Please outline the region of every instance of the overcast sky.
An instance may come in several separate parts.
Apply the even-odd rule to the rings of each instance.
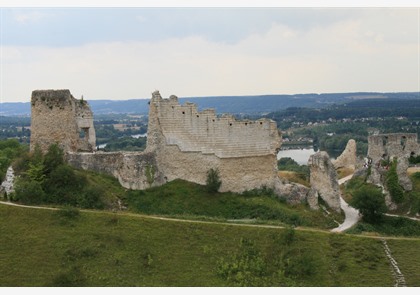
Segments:
[[[95,99],[113,99],[150,98],[153,90],[159,90],[164,97],[174,94],[180,97],[201,96],[315,93],[370,91],[386,92],[403,91],[420,91],[419,33],[420,8],[171,8],[1,8],[0,73],[0,98],[2,102],[30,101],[31,92],[36,89],[69,89],[76,98]]]

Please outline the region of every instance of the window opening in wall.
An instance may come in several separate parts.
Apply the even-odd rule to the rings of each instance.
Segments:
[[[232,123],[229,123],[229,126],[232,126]]]
[[[185,111],[182,111],[182,114],[185,114]]]
[[[247,124],[249,123],[245,123],[245,126],[249,125]]]
[[[260,126],[261,125],[264,123],[260,122]]]
[[[215,119],[212,119],[212,122],[215,122]]]
[[[79,138],[81,139],[85,139],[87,141],[89,137],[89,129],[88,127],[86,128],[81,128],[80,132],[79,133]]]
[[[199,116],[200,115],[196,115],[197,119]]]

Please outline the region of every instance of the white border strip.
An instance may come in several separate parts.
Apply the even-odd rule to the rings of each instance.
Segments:
[[[312,0],[285,0],[281,1],[275,0],[215,0],[211,1],[207,0],[139,0],[135,1],[131,0],[93,0],[85,1],[77,0],[73,1],[63,0],[43,0],[39,1],[17,0],[0,0],[0,7],[344,7],[420,7],[420,0],[373,0],[369,1],[363,0]]]

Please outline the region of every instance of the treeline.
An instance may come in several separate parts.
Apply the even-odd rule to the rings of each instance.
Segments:
[[[143,151],[146,147],[147,138],[145,137],[134,138],[132,137],[121,137],[123,138],[113,139],[109,142],[107,144],[103,150],[107,152],[114,151]]]
[[[284,120],[291,119],[297,120],[303,122],[313,122],[326,121],[332,119],[337,120],[350,119],[373,118],[398,117],[405,117],[409,119],[420,119],[420,99],[406,99],[400,100],[378,99],[369,99],[367,100],[358,100],[341,105],[334,105],[330,107],[320,109],[296,107],[289,108],[285,110],[269,113],[266,117],[274,120],[279,123]]]
[[[321,125],[293,130],[293,136],[298,137],[308,137],[313,139],[313,145],[321,150],[326,150],[332,157],[338,156],[345,148],[349,139],[355,139],[357,146],[357,154],[362,155],[366,155],[368,145],[367,141],[368,133],[366,124],[359,122],[338,122],[333,124]]]

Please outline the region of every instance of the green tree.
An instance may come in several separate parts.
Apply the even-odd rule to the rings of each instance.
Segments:
[[[62,149],[56,144],[51,144],[53,145],[50,145],[44,159],[45,170],[46,174],[50,174],[53,170],[64,163],[64,153]]]
[[[40,163],[34,164],[33,163],[29,163],[29,167],[27,171],[24,173],[30,180],[35,181],[41,184],[42,185],[45,180],[46,176],[44,172],[45,167],[44,166],[41,161]]]
[[[363,186],[357,190],[353,193],[353,197],[350,203],[350,205],[358,209],[363,216],[363,220],[370,223],[375,223],[380,221],[382,214],[386,212],[387,208],[386,206],[384,197],[382,193],[379,188],[374,187],[370,186]]]
[[[206,185],[208,192],[212,193],[216,193],[219,189],[222,183],[222,182],[220,179],[219,172],[218,168],[214,169],[212,168],[208,170],[207,173]]]

